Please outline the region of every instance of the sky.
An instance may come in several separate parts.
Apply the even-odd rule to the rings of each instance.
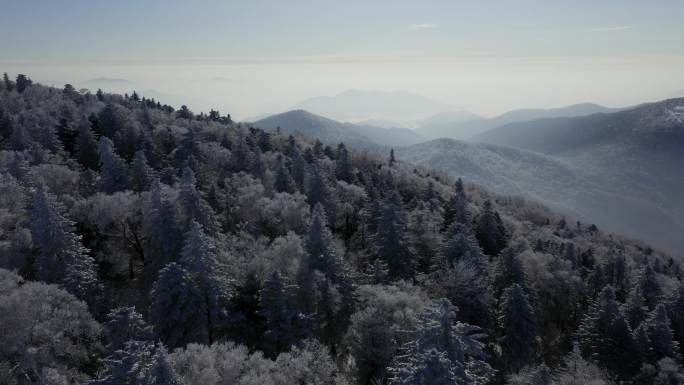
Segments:
[[[218,108],[241,119],[264,112],[280,112],[311,96],[332,95],[350,89],[413,92],[449,105],[489,116],[520,107],[555,107],[580,102],[594,102],[617,107],[684,94],[684,1],[669,0],[535,1],[530,0],[508,1],[357,1],[297,0],[203,1],[3,0],[0,6],[0,72],[25,73],[43,83],[101,86],[116,91],[132,88],[174,101],[183,100],[196,109]]]

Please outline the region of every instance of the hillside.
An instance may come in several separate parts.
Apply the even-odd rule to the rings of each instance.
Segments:
[[[407,128],[383,128],[370,125],[343,123],[301,110],[295,110],[284,113],[273,115],[253,123],[255,126],[271,132],[279,128],[285,132],[290,133],[299,132],[307,136],[316,138],[327,144],[336,144],[344,142],[357,148],[375,148],[379,146],[403,146],[418,143],[424,140],[420,135]]]
[[[565,160],[542,154],[506,146],[440,139],[403,148],[396,149],[397,157],[408,162],[447,172],[453,177],[461,177],[500,194],[517,195],[541,202],[570,217],[586,222],[591,222],[609,231],[648,241],[657,246],[680,255],[684,254],[684,241],[680,235],[684,230],[681,218],[654,200],[646,199],[639,186],[626,187],[628,180],[617,186],[611,179],[597,177],[591,173]]]
[[[390,156],[372,156],[342,144],[326,147],[312,138],[238,124],[216,110],[206,114],[173,108],[151,99],[103,93],[80,93],[68,84],[62,89],[45,87],[22,75],[0,84],[0,379],[9,384],[171,384],[175,385],[264,384],[433,384],[445,378],[464,384],[528,384],[551,378],[559,382],[654,384],[665,376],[676,378],[683,362],[678,345],[684,342],[684,294],[681,261],[640,242],[607,233],[588,223],[572,223],[535,202],[497,195],[470,183],[428,172]],[[538,154],[501,152],[500,162],[542,162]],[[548,176],[568,172],[561,165],[546,160]],[[501,151],[484,145],[477,147],[494,153]]]
[[[609,114],[598,114],[586,117],[547,119],[508,125],[478,135],[473,140],[516,147],[549,155],[562,160],[576,169],[610,186],[616,191],[635,196],[644,201],[648,201],[659,207],[661,211],[669,213],[675,221],[675,227],[669,230],[659,228],[658,232],[670,234],[670,247],[677,245],[677,251],[681,253],[684,248],[684,241],[681,236],[684,225],[684,176],[681,169],[684,162],[684,98],[643,105],[633,109]]]
[[[437,122],[429,122],[418,127],[417,132],[426,137],[431,139],[442,138],[452,138],[465,140],[492,129],[516,122],[522,122],[546,118],[583,116],[614,111],[617,110],[590,103],[583,103],[565,107],[550,109],[523,109],[510,111],[493,118],[485,119],[468,119],[444,120]]]

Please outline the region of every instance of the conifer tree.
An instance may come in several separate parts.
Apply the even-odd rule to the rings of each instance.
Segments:
[[[401,198],[396,190],[392,190],[388,194],[382,204],[380,215],[377,221],[376,232],[373,239],[376,255],[387,263],[390,277],[396,279],[400,278],[409,279],[414,276],[415,262],[408,244],[406,220],[402,205]]]
[[[577,335],[582,356],[593,361],[624,379],[632,376],[639,367],[638,352],[628,324],[624,318],[615,299],[614,289],[610,286],[606,286],[599,295],[596,301],[592,303],[580,325]]]
[[[648,343],[648,346],[638,346],[642,352],[649,352],[650,362],[653,363],[663,358],[668,357],[675,359],[680,359],[681,355],[679,347],[677,342],[673,340],[673,333],[671,327],[671,322],[664,304],[659,304],[651,313],[648,318],[640,325],[638,329],[643,329],[643,332],[647,337],[646,339],[640,338],[641,343]],[[642,330],[637,333],[635,330],[635,334],[641,334]]]
[[[280,353],[288,350],[293,345],[304,339],[309,333],[309,320],[302,312],[296,301],[298,288],[285,280],[279,272],[275,271],[268,277],[260,293],[259,314],[266,319],[266,332],[264,336],[267,342],[266,351],[270,356],[275,357]]]
[[[477,241],[468,225],[456,222],[449,225],[442,244],[440,248],[440,253],[442,260],[441,266],[453,267],[456,262],[462,261],[466,261],[474,266],[482,266],[484,262],[484,256]]]
[[[179,376],[174,369],[168,355],[168,353],[164,345],[158,342],[154,355],[152,356],[149,370],[146,376],[145,385],[182,385],[182,382]]]
[[[501,343],[505,365],[509,372],[517,372],[523,367],[534,361],[538,343],[536,334],[535,315],[533,308],[523,288],[518,284],[513,284],[503,292],[499,305],[499,326],[502,332]]]
[[[41,184],[35,190],[29,212],[30,228],[36,253],[32,268],[35,272],[37,278],[46,282],[62,284],[70,292],[90,305],[94,305],[102,290],[97,274],[94,260],[88,255],[88,251],[81,243],[81,237],[75,233],[74,227],[75,223],[64,216],[64,208],[59,204],[54,196],[48,192],[45,186]]]
[[[488,200],[484,202],[483,210],[477,222],[476,232],[476,236],[482,248],[483,252],[491,257],[498,255],[501,250],[503,250],[507,242],[507,236],[505,228],[499,214],[493,209],[491,201]]]
[[[113,309],[109,312],[105,326],[107,341],[106,350],[111,354],[118,350],[125,349],[125,346],[128,341],[151,341],[153,337],[153,332],[151,327],[146,323],[141,314],[136,311],[134,307],[130,306],[124,306]]]
[[[186,235],[181,257],[181,261],[184,267],[191,275],[195,286],[202,296],[202,301],[199,305],[205,314],[209,345],[215,341],[216,330],[225,325],[226,316],[225,311],[230,296],[228,290],[231,283],[223,278],[223,271],[217,259],[214,243],[204,232],[200,224],[193,220]]]
[[[99,162],[101,178],[100,183],[100,188],[102,191],[110,194],[119,191],[125,190],[128,182],[128,172],[126,164],[124,160],[116,154],[112,141],[103,135],[100,139],[98,147]]]
[[[159,277],[155,283],[150,295],[151,304],[150,309],[150,318],[158,336],[165,344],[172,348],[179,347],[191,342],[197,342],[208,343],[208,338],[206,312],[201,308],[204,298],[201,292],[196,286],[190,273],[177,263],[171,263],[159,272]]]
[[[139,150],[135,153],[131,169],[131,186],[133,190],[138,192],[147,191],[150,187],[153,177],[153,170],[147,165],[147,159],[143,150]]]
[[[295,183],[291,176],[289,171],[282,156],[278,156],[277,163],[276,173],[274,183],[274,190],[277,192],[281,192],[294,193],[296,190]]]
[[[78,122],[77,131],[77,135],[75,141],[76,157],[81,165],[89,169],[97,171],[99,168],[99,157],[97,147],[97,142],[91,128],[91,122],[84,114]]]
[[[350,160],[348,151],[344,143],[340,143],[337,149],[337,153],[335,173],[337,179],[344,181],[348,183],[353,183],[355,180],[355,176],[353,171],[353,167]]]
[[[185,223],[185,228],[189,229],[190,225],[193,220],[198,222],[209,235],[213,236],[218,233],[219,227],[211,207],[202,197],[196,187],[196,180],[193,172],[189,167],[185,167],[183,173],[180,184],[179,202]]]
[[[398,355],[389,370],[392,375],[390,379],[390,384],[406,384],[417,385],[430,383],[445,384],[484,384],[493,378],[494,371],[486,361],[486,355],[484,351],[484,344],[479,340],[484,336],[479,333],[479,328],[466,324],[456,322],[456,308],[446,299],[440,299],[431,302],[419,316],[417,324],[411,335],[411,340],[404,348],[402,354]]]
[[[156,278],[157,272],[167,264],[178,260],[182,244],[183,234],[177,209],[175,204],[162,196],[162,188],[159,179],[154,179],[150,191],[150,200],[145,210],[145,215],[143,221],[143,231],[146,237],[145,252],[146,258],[150,258],[146,262],[146,268],[149,276]]]

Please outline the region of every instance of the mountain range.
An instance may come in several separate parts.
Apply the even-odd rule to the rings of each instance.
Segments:
[[[403,128],[388,129],[374,126],[339,122],[300,110],[274,115],[253,124],[270,131],[277,127],[290,132],[298,131],[329,144],[335,144],[344,141],[354,148],[375,151],[388,151],[388,147],[395,147],[397,158],[425,167],[439,169],[502,194],[523,196],[554,208],[574,219],[593,223],[610,231],[645,240],[668,251],[682,254],[684,250],[684,176],[682,169],[684,162],[684,99],[673,99],[618,111],[591,104],[581,104],[556,110],[518,110],[487,120],[488,124],[532,117],[577,114],[581,116],[547,118],[504,124],[478,134],[469,141],[442,139],[427,141],[418,133],[422,131]]]
[[[471,119],[465,119],[463,114],[457,115],[451,119],[444,119],[428,120],[418,127],[416,131],[425,137],[430,139],[443,138],[468,139],[474,136],[494,128],[502,126],[507,124],[545,118],[586,116],[591,114],[613,112],[618,110],[591,103],[583,103],[560,108],[548,109],[521,109],[510,111],[489,119],[481,118],[473,114]]]

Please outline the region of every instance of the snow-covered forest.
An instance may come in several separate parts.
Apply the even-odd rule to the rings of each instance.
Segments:
[[[341,384],[358,385],[479,384],[684,384],[681,347],[684,343],[684,288],[681,261],[641,243],[602,232],[597,226],[564,218],[533,202],[495,195],[465,181],[396,160],[392,151],[382,158],[344,145],[328,146],[314,139],[237,123],[218,111],[196,114],[185,107],[177,109],[137,94],[118,95],[34,84],[28,76],[6,77],[0,83],[0,384],[241,384]]]

